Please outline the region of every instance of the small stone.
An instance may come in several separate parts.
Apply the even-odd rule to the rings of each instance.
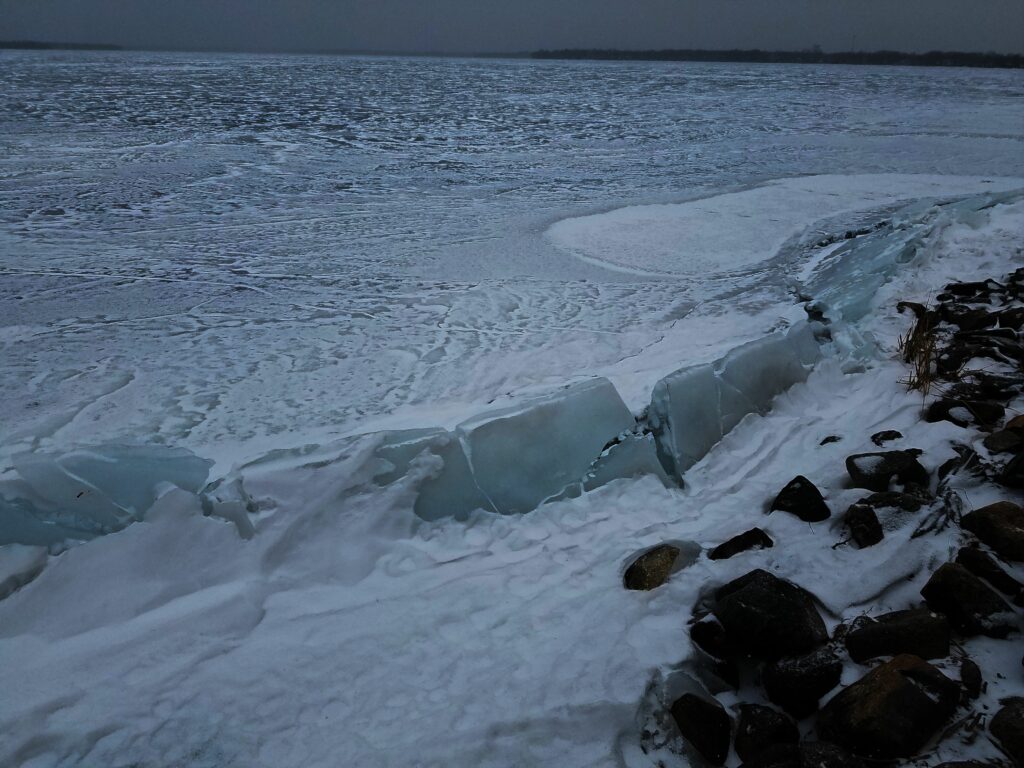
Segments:
[[[668,580],[677,557],[680,553],[679,548],[666,544],[662,544],[646,551],[634,560],[626,570],[623,579],[625,588],[629,590],[652,590],[662,585]]]
[[[960,697],[959,686],[930,664],[913,655],[900,655],[873,670],[830,700],[819,714],[817,727],[819,736],[836,743],[863,757],[887,759],[913,756],[928,742],[954,712]]]
[[[916,460],[921,452],[916,449],[859,454],[848,457],[846,461],[847,470],[855,486],[878,492],[888,491],[890,484],[894,479],[901,484],[927,488],[930,480],[927,470]]]
[[[851,506],[844,515],[843,522],[856,546],[861,549],[872,546],[882,541],[884,534],[874,509],[869,506],[857,503]]]
[[[837,443],[842,440],[841,436],[835,435],[830,435],[823,438],[819,444],[821,447],[828,444]]]
[[[903,438],[903,434],[895,430],[885,430],[876,433],[871,436],[871,441],[877,446],[881,447],[887,442],[898,440]]]
[[[709,555],[710,560],[722,560],[730,558],[745,551],[771,548],[775,545],[773,541],[761,528],[754,528],[730,539],[712,550]]]
[[[739,707],[739,712],[734,746],[737,754],[742,761],[747,762],[754,760],[768,748],[780,744],[797,744],[799,740],[799,732],[794,722],[787,716],[770,707],[751,704],[744,704]]]
[[[724,628],[730,641],[741,653],[759,659],[770,660],[807,653],[825,643],[828,638],[825,626],[812,597],[805,590],[758,568],[716,590],[713,612]]]
[[[983,677],[980,668],[975,662],[965,656],[961,661],[960,674],[961,683],[968,698],[972,700],[978,698],[981,694],[983,686]]]
[[[989,726],[989,730],[1002,747],[1018,765],[1024,765],[1024,698],[1015,697],[1002,702],[1003,706],[993,718]]]
[[[983,507],[964,516],[961,524],[964,529],[973,533],[1002,557],[1016,561],[1024,561],[1024,508],[1006,500]]]
[[[1015,626],[1016,622],[1011,609],[1000,596],[960,564],[946,563],[933,574],[921,592],[931,608],[946,615],[953,627],[967,636],[983,634],[996,638],[1004,638]]]
[[[972,574],[985,581],[999,591],[1015,600],[1021,596],[1024,586],[1005,571],[986,552],[974,547],[964,547],[958,553],[956,562],[969,570]]]
[[[859,663],[881,656],[894,656],[902,654],[912,654],[924,659],[939,659],[949,655],[951,632],[947,618],[922,608],[888,613],[873,619],[860,620],[846,635],[845,644],[851,658]]]
[[[686,693],[671,706],[671,713],[682,736],[707,760],[713,765],[722,766],[729,752],[732,724],[732,720],[718,701],[709,700],[691,693]]]
[[[819,699],[839,684],[842,672],[842,664],[838,657],[827,647],[801,657],[782,659],[763,668],[761,680],[769,700],[781,707],[792,716],[801,719],[817,711]]]
[[[795,515],[805,522],[820,522],[830,518],[830,511],[820,492],[814,484],[803,476],[797,476],[778,494],[771,507],[771,511],[784,511]]]

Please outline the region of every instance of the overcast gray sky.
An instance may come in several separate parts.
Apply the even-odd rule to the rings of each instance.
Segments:
[[[560,47],[662,48],[667,47],[799,49],[818,44],[827,50],[872,49],[928,50],[933,49],[984,50],[1024,53],[1024,0],[0,0],[0,38],[82,42],[107,42],[131,46],[272,50],[368,49],[402,51],[507,52]]]

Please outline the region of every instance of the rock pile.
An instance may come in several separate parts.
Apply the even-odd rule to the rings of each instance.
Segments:
[[[1001,640],[1020,631],[1024,588],[1004,564],[1024,562],[1024,509],[1009,498],[960,516],[960,502],[947,487],[948,477],[967,469],[1009,489],[1024,488],[1024,418],[1006,410],[1024,388],[1024,346],[1019,338],[1024,319],[1024,268],[1004,280],[948,284],[934,309],[906,304],[918,317],[909,343],[926,344],[926,336],[937,338],[933,368],[923,374],[945,380],[944,394],[926,407],[922,418],[988,432],[985,458],[965,447],[932,477],[915,448],[850,455],[845,461],[850,486],[870,492],[847,509],[838,527],[848,538],[838,544],[867,549],[883,541],[886,531],[879,517],[903,516],[919,522],[915,535],[942,531],[959,522],[963,542],[954,559],[931,568],[918,605],[894,612],[846,618],[830,637],[814,595],[803,587],[758,568],[720,586],[695,608],[690,630],[697,665],[735,702],[728,710],[709,690],[686,692],[672,703],[667,714],[698,761],[723,766],[734,750],[737,762],[752,768],[858,768],[871,762],[913,758],[941,741],[957,716],[983,729],[986,717],[972,708],[989,680],[1021,670],[983,669],[964,654],[959,642],[980,635]],[[989,738],[1010,760],[1024,766],[1024,697],[1004,700],[987,723]],[[807,477],[797,475],[772,501],[769,511],[789,513],[809,523],[826,521],[832,514],[823,494]],[[777,544],[762,530],[754,527],[714,548],[708,557],[716,562]],[[646,555],[658,563],[658,577],[642,581],[656,586],[668,578],[669,553],[655,548]],[[1001,371],[967,371],[966,365],[978,357],[1000,363]],[[900,432],[886,430],[871,436],[877,447],[902,438]],[[858,669],[854,682],[839,690],[845,668]],[[959,660],[959,680],[949,676],[950,660]]]

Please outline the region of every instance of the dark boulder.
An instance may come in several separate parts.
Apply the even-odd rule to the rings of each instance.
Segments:
[[[874,509],[866,504],[857,503],[849,507],[843,518],[843,523],[857,547],[861,549],[872,546],[882,541],[884,536],[882,528]]]
[[[804,654],[825,643],[828,638],[826,628],[812,598],[805,590],[758,568],[716,590],[713,612],[725,630],[732,644],[745,655],[764,660]]]
[[[959,298],[975,302],[987,302],[990,298],[992,293],[999,293],[1005,291],[1005,287],[993,279],[982,281],[948,283],[943,290]]]
[[[836,745],[826,742],[805,742],[795,745],[784,744],[773,746],[765,750],[757,759],[743,764],[743,768],[864,768],[864,763],[858,758]]]
[[[912,654],[925,659],[939,659],[949,655],[951,634],[949,624],[944,616],[938,615],[927,609],[920,609],[899,611],[882,615],[876,618],[859,620],[845,636],[845,644],[851,658],[859,663],[881,656],[894,656],[902,654]]]
[[[871,440],[875,445],[881,447],[887,442],[898,440],[903,438],[903,434],[898,431],[894,430],[883,430],[872,435]]]
[[[1017,602],[1024,596],[1024,586],[999,566],[992,557],[982,550],[975,547],[966,547],[959,550],[956,560],[958,564],[962,565],[973,574]]]
[[[954,628],[966,635],[984,634],[996,638],[1004,638],[1017,625],[1012,610],[997,593],[960,564],[946,563],[933,574],[921,592],[930,607],[939,612],[945,614]]]
[[[820,522],[830,518],[830,511],[819,490],[813,483],[803,476],[797,476],[785,486],[775,499],[771,506],[770,511],[784,511],[795,515],[805,522]]]
[[[1020,331],[1024,327],[1024,308],[1018,307],[1007,309],[999,313],[999,327],[1012,329]]]
[[[975,535],[1002,557],[1016,561],[1024,561],[1024,508],[1007,501],[1002,501],[987,506],[965,515],[962,520],[962,527]]]
[[[766,665],[762,671],[761,681],[769,700],[800,720],[816,711],[820,699],[839,684],[842,672],[842,662],[828,647],[804,656],[784,659]]]
[[[992,454],[1011,453],[1015,453],[1024,447],[1024,434],[1017,430],[1004,429],[992,433],[984,438],[983,443],[986,449]]]
[[[625,588],[629,590],[652,590],[662,585],[668,580],[676,560],[680,553],[680,549],[672,545],[662,544],[646,551],[634,560],[625,571],[623,579]]]
[[[1007,463],[999,476],[998,481],[1003,485],[1010,488],[1024,488],[1024,451],[1018,453]]]
[[[687,692],[671,706],[671,714],[682,736],[712,765],[721,766],[729,753],[732,725],[732,720],[723,707],[718,702]]]
[[[961,661],[960,672],[961,684],[968,699],[977,699],[982,693],[984,682],[980,668],[975,662],[965,656]]]
[[[848,749],[856,755],[870,758],[887,759],[913,756],[933,737],[954,712],[960,697],[959,686],[934,667],[916,656],[900,655],[873,670],[830,700],[819,714],[817,726],[819,735]]]
[[[846,468],[855,486],[878,492],[884,492],[889,490],[890,483],[894,480],[905,486],[914,486],[927,489],[930,481],[928,471],[918,462],[917,457],[921,455],[921,451],[914,449],[906,450],[859,454],[848,457],[846,461]]]
[[[774,541],[760,528],[754,528],[730,539],[712,550],[709,555],[710,560],[721,560],[730,558],[745,551],[774,547]]]
[[[737,754],[742,761],[747,762],[754,760],[770,747],[780,744],[797,744],[799,740],[799,732],[794,722],[787,716],[770,707],[751,704],[742,704],[739,709],[734,746]]]
[[[943,306],[940,311],[943,320],[965,331],[972,331],[995,326],[999,319],[999,314],[980,309],[975,309],[958,304]]]
[[[950,392],[957,397],[979,400],[996,400],[1003,401],[1008,400],[1021,391],[1024,386],[1019,377],[988,373],[983,371],[970,371],[962,374],[961,381],[951,388]]]
[[[706,619],[692,624],[690,631],[691,640],[695,645],[710,656],[716,659],[727,659],[735,656],[737,652],[730,642],[724,628],[716,621],[712,619]]]
[[[960,427],[966,427],[973,423],[979,426],[989,428],[1000,423],[1004,417],[1005,413],[1003,406],[993,402],[964,400],[944,398],[931,403],[925,413],[925,422],[932,423],[943,421],[948,421]]]
[[[1015,697],[1002,702],[1003,706],[993,718],[989,726],[990,731],[1005,752],[1019,765],[1024,765],[1024,698]]]

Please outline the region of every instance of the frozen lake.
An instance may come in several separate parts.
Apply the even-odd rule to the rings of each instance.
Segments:
[[[659,375],[773,325],[772,305],[786,296],[787,270],[771,260],[787,237],[843,211],[883,207],[895,200],[976,190],[984,177],[1024,176],[1024,81],[1013,71],[723,64],[593,63],[338,57],[5,52],[0,60],[0,339],[5,400],[0,413],[3,453],[115,441],[144,441],[187,447],[221,461],[396,423],[430,425],[505,395],[594,373],[608,374],[638,404]],[[701,205],[664,226],[619,227],[620,211],[588,228],[557,222],[631,205],[672,203],[750,187],[776,178],[822,174],[889,174],[851,186],[838,179],[796,195],[755,193]],[[975,177],[971,182],[900,179],[907,174]]]
[[[896,346],[909,321],[893,311],[898,300],[931,301],[948,281],[999,277],[1020,266],[1024,196],[1024,172],[1024,82],[1019,71],[172,54],[0,52],[0,691],[0,763],[35,768],[118,766],[225,768],[687,765],[640,748],[659,682],[694,656],[684,623],[708,590],[758,566],[813,589],[830,623],[914,604],[932,565],[948,558],[959,532],[913,539],[907,525],[867,552],[836,543],[839,514],[862,495],[846,486],[844,457],[878,448],[871,434],[896,428],[934,473],[979,434],[920,420],[921,395],[906,390]],[[622,590],[622,570],[641,550],[669,540],[703,551],[756,524],[779,544],[726,562],[701,557],[650,594]],[[797,471],[821,485],[837,520],[822,525],[763,511]],[[993,670],[981,707],[1020,693],[1018,646],[985,640],[966,649]],[[992,759],[986,738],[966,747],[956,736],[932,760]],[[833,324],[825,327],[805,322],[809,297]],[[997,491],[968,486],[971,504],[994,502]],[[942,669],[959,676],[958,653]]]

